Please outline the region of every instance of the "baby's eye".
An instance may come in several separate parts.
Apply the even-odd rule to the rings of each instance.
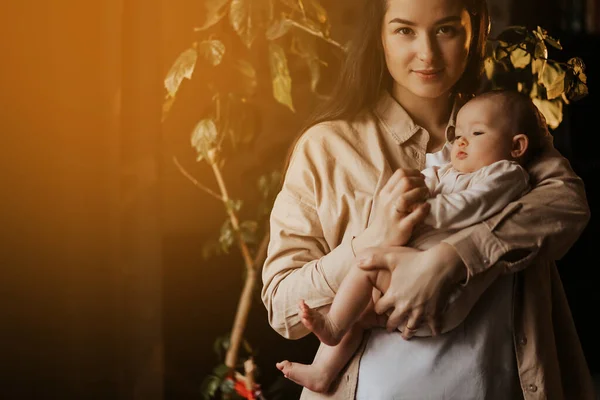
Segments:
[[[402,28],[399,28],[394,32],[402,35],[411,35],[413,32],[414,31],[410,28],[404,27],[400,27]]]
[[[476,136],[484,134],[484,132],[477,131],[472,133],[474,134],[472,135]]]
[[[453,143],[459,139],[460,138],[462,137],[459,135],[455,135],[452,141],[452,143]]]

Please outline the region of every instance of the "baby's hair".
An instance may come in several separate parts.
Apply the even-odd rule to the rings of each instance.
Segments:
[[[548,134],[547,126],[545,120],[529,96],[514,90],[493,90],[479,95],[474,99],[493,99],[498,98],[502,100],[501,106],[506,111],[506,115],[512,122],[511,126],[514,134],[521,133],[525,134],[528,138],[529,143],[528,148],[522,159],[522,164],[525,165],[538,156],[544,146],[545,138]]]

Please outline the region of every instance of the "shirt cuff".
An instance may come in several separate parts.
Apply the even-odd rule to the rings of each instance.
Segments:
[[[323,276],[333,292],[337,293],[342,281],[355,262],[355,257],[351,242],[351,237],[350,237],[329,253],[320,259],[319,263]]]
[[[486,270],[495,264],[507,251],[501,242],[490,230],[485,224],[478,224],[468,228],[464,229],[441,241],[453,247],[464,263],[467,270],[467,278],[464,284],[465,286],[473,275],[474,276]]]

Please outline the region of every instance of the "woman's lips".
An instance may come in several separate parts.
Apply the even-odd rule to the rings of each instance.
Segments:
[[[420,78],[424,80],[432,80],[436,79],[441,75],[442,69],[431,69],[429,70],[413,70],[414,73]]]

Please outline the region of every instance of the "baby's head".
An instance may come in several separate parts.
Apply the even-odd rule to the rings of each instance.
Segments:
[[[541,149],[546,130],[542,119],[536,107],[528,96],[515,91],[502,91],[487,92],[476,97],[465,104],[460,110],[457,116],[455,134],[451,156],[452,166],[462,172],[472,172],[501,160],[512,160],[524,165],[532,159]]]

